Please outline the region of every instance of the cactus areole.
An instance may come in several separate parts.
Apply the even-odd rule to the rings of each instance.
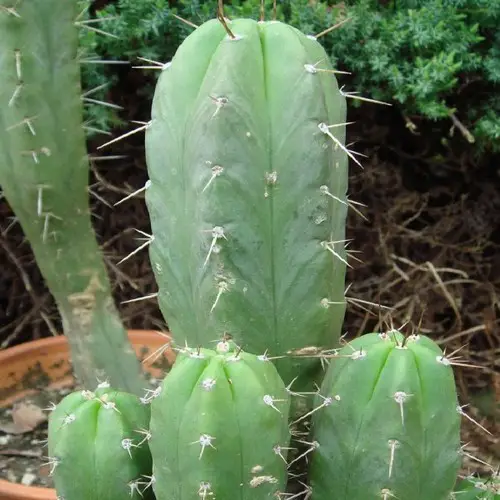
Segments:
[[[311,454],[310,481],[313,500],[390,500],[394,499],[415,500],[446,500],[451,493],[460,467],[460,414],[451,363],[433,341],[423,335],[412,335],[405,339],[401,333],[394,331],[388,333],[364,335],[345,346],[331,362],[317,399],[313,422],[313,436],[320,446]]]
[[[219,344],[216,351],[204,349],[186,349],[179,355],[174,366],[151,403],[150,445],[153,459],[154,490],[157,500],[175,500],[224,499],[257,500],[276,497],[285,491],[287,463],[290,435],[288,424],[290,397],[272,362],[266,357],[233,350],[224,342]]]
[[[347,152],[344,145],[346,105],[323,47],[314,39],[279,21],[257,22],[245,18],[228,22],[232,37],[217,19],[201,25],[183,42],[172,61],[164,67],[156,89],[146,140],[147,161],[150,179],[146,194],[154,239],[150,246],[150,256],[158,285],[160,307],[177,343],[208,347],[225,332],[248,352],[282,357],[293,352],[314,352],[333,347],[339,339],[345,311],[344,292],[346,261],[344,237],[347,208]],[[321,371],[318,359],[287,356],[275,362],[286,384],[299,375],[299,383],[316,379]]]

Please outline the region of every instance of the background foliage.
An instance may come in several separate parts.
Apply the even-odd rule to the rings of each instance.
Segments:
[[[318,0],[285,0],[278,3],[278,17],[309,34],[316,34],[346,18],[351,20],[321,39],[336,68],[353,73],[350,77],[341,77],[341,83],[346,85],[346,90],[356,90],[365,95],[397,104],[411,131],[425,126],[425,120],[442,120],[447,128],[457,126],[465,141],[474,142],[477,153],[500,150],[500,32],[500,0],[353,0],[335,3]],[[138,66],[138,56],[164,62],[172,58],[178,46],[193,28],[175,18],[174,13],[198,25],[215,15],[217,1],[182,0],[171,2],[164,0],[117,0],[100,9],[95,8],[89,13],[93,16],[112,19],[98,24],[114,37],[98,37],[90,31],[82,33],[82,46],[88,53],[96,53],[105,60],[127,60]],[[122,66],[86,65],[83,76],[85,88],[95,88],[107,81],[113,85]],[[228,17],[245,16],[259,17],[260,0],[225,2]],[[89,117],[101,128],[109,128],[110,112],[93,106],[89,110]],[[149,99],[152,95],[154,79],[151,70],[138,94]],[[267,17],[271,15],[272,6],[267,2]]]

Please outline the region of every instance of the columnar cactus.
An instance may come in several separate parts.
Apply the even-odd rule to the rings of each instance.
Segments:
[[[148,445],[150,408],[135,395],[116,391],[103,384],[94,392],[86,390],[72,393],[64,398],[51,413],[49,420],[49,462],[53,476],[58,498],[69,500],[124,500],[132,498],[152,498],[151,480],[152,472],[152,460]]]
[[[159,288],[159,304],[177,343],[208,347],[225,332],[247,351],[258,355],[267,350],[272,358],[301,350],[312,352],[332,348],[338,341],[344,316],[344,279],[346,267],[345,226],[347,207],[347,155],[354,158],[344,145],[346,105],[325,51],[316,40],[279,21],[259,22],[248,19],[227,21],[227,32],[219,20],[207,21],[184,41],[170,64],[166,64],[157,85],[145,144],[150,181],[145,194],[153,232],[149,253]],[[319,377],[319,360],[284,357],[275,362],[286,384],[299,375],[296,388]]]
[[[405,339],[397,330],[381,334],[369,334],[358,338],[341,349],[331,362],[317,399],[313,420],[313,438],[317,445],[310,462],[310,483],[313,500],[330,500],[333,494],[336,500],[404,499],[409,500],[445,500],[452,491],[460,465],[460,416],[451,362],[433,341],[424,336],[412,335]]]
[[[138,393],[145,384],[140,375],[140,366],[130,346],[114,305],[104,264],[91,224],[88,196],[89,162],[87,156],[82,117],[82,96],[80,88],[80,68],[78,58],[78,17],[83,3],[75,0],[0,0],[0,185],[32,248],[38,265],[57,303],[71,348],[73,364],[78,377],[88,388],[95,385],[97,375],[110,380],[114,387]]]
[[[289,395],[272,362],[265,356],[256,356],[230,348],[226,342],[221,342],[216,351],[204,349],[184,349],[151,402],[150,446],[153,458],[154,490],[157,500],[174,500],[225,499],[258,500],[271,497],[277,492],[285,492],[287,452],[290,438],[288,429]]]

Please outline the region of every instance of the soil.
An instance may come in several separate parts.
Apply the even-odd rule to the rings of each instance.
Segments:
[[[53,487],[52,479],[49,475],[50,467],[41,465],[48,454],[46,450],[46,441],[48,437],[48,424],[46,420],[32,431],[25,432],[20,434],[0,433],[0,478],[16,483],[17,482],[29,486],[36,486]],[[76,385],[62,389],[41,391],[32,396],[20,400],[20,404],[29,404],[41,409],[48,409],[52,403],[57,404],[69,393],[79,389]],[[0,426],[8,425],[12,420],[12,407],[7,408],[0,408]]]

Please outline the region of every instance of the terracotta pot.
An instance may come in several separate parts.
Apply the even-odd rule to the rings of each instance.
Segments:
[[[22,344],[0,352],[0,407],[11,406],[15,401],[46,388],[60,388],[69,386],[74,382],[69,357],[69,349],[66,337],[62,335],[56,337],[46,338]],[[32,486],[26,486],[0,479],[0,500],[57,500],[55,489]],[[165,336],[154,331],[132,330],[128,334],[133,347],[141,361],[145,359],[168,342]],[[175,352],[167,348],[159,357],[154,356],[143,364],[144,370],[150,373],[153,377],[162,378],[167,368],[172,365],[175,359]]]

